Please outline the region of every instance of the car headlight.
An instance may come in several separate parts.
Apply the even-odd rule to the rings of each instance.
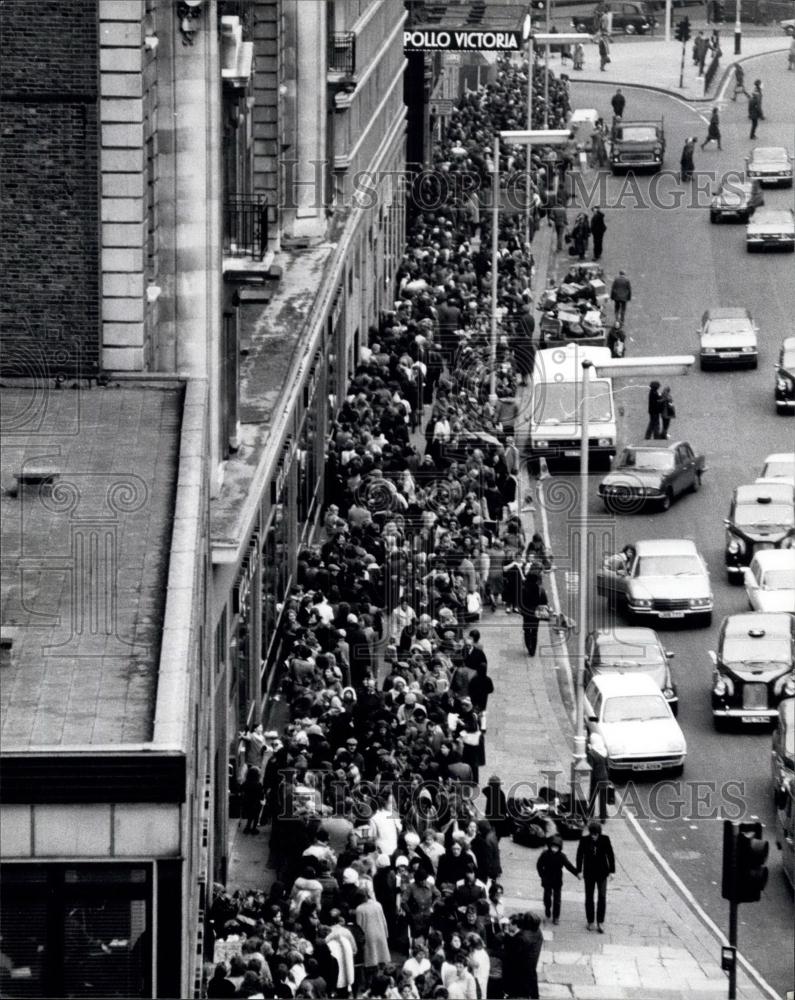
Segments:
[[[789,379],[781,378],[777,378],[776,383],[776,388],[778,391],[785,392],[791,391],[792,384]]]
[[[610,447],[613,445],[613,441],[609,438],[599,438],[597,443],[599,447]]]
[[[652,600],[648,599],[630,598],[631,603],[634,607],[649,608],[652,606]]]
[[[741,352],[744,353],[752,353],[756,351],[756,348],[753,346],[746,346],[741,348]]]
[[[734,693],[734,685],[730,678],[718,675],[713,686],[713,693],[718,697],[732,696]]]
[[[538,440],[534,442],[534,446],[540,448],[545,448],[549,447],[549,440]]]
[[[789,673],[784,675],[776,680],[773,687],[774,695],[777,697],[781,695],[789,697],[795,694],[795,670]]]
[[[711,599],[707,597],[708,598],[696,598],[690,599],[689,603],[691,607],[707,607],[712,603]]]
[[[701,351],[702,351],[703,354],[713,354],[717,353],[717,352],[716,348],[708,347],[702,347]]]
[[[665,687],[662,691],[665,698],[670,700],[675,697],[675,691],[670,687]]]
[[[654,154],[659,156],[662,152],[662,148],[660,145],[656,145],[653,150]]]
[[[742,554],[745,550],[745,544],[741,539],[733,538],[727,543],[726,549],[729,554]]]

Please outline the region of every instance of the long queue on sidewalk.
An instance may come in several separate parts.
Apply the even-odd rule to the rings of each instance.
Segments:
[[[280,610],[285,675],[281,691],[291,716],[283,732],[255,730],[241,735],[246,757],[239,774],[238,802],[250,837],[267,825],[276,880],[267,892],[257,886],[233,894],[216,885],[210,914],[217,964],[208,981],[207,996],[537,997],[536,969],[543,938],[537,915],[503,913],[499,838],[511,831],[506,800],[496,777],[485,784],[487,809],[473,807],[486,761],[487,705],[493,686],[477,627],[486,606],[494,609],[508,580],[507,603],[521,610],[524,577],[537,589],[546,556],[537,538],[528,545],[520,524],[519,456],[504,410],[489,401],[490,259],[480,249],[478,218],[461,186],[444,184],[452,199],[415,217],[399,272],[399,300],[371,335],[331,429],[328,446],[323,541],[300,552],[296,585]],[[501,61],[496,81],[462,98],[423,182],[427,196],[442,189],[441,176],[474,171],[487,183],[493,130],[519,126],[528,67]],[[500,222],[499,306],[510,323],[498,346],[497,396],[509,400],[532,366],[532,257],[521,218],[505,214]],[[569,112],[565,82],[549,80],[551,119],[561,125]],[[531,169],[539,206],[546,195],[547,168],[540,156]],[[522,171],[521,152],[507,151],[508,165]],[[543,69],[534,69],[536,94],[543,91]]]

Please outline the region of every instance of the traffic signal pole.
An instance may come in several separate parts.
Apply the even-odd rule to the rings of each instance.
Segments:
[[[728,1000],[736,1000],[737,981],[736,966],[737,933],[738,913],[738,904],[735,897],[730,901],[729,920],[729,930],[728,937],[730,946],[733,950],[732,955],[733,959],[728,970]]]
[[[768,871],[766,863],[770,846],[763,837],[764,825],[758,822],[743,822],[724,820],[722,883],[722,897],[730,902],[729,919],[728,947],[722,949],[722,969],[727,972],[729,981],[728,1000],[736,1000],[737,919],[739,903],[755,902],[760,900],[768,879]]]
[[[683,79],[684,77],[685,60],[686,50],[686,45],[683,41],[682,47],[680,67],[679,89],[683,89],[684,85]]]

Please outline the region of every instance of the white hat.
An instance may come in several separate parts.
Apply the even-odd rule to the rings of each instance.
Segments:
[[[359,881],[359,873],[354,869],[349,867],[344,869],[342,876],[342,880],[344,884],[352,884],[357,885]]]
[[[395,867],[398,868],[402,866],[404,867],[408,867],[409,863],[408,859],[404,856],[398,856],[395,862]]]

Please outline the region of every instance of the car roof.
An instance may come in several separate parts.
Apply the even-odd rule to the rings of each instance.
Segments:
[[[628,627],[614,627],[596,630],[593,634],[597,645],[601,640],[629,644],[636,643],[641,644],[652,643],[659,644],[659,638],[653,629],[645,627]]]
[[[780,480],[766,479],[761,482],[738,486],[735,490],[735,496],[737,504],[754,504],[761,498],[769,497],[771,502],[782,503],[793,501],[793,487],[788,483]]]
[[[787,612],[761,612],[755,611],[740,613],[728,616],[725,620],[725,634],[734,637],[748,633],[752,629],[763,630],[767,637],[787,635],[791,632],[793,625],[793,615]]]
[[[614,695],[661,694],[660,687],[650,675],[645,673],[632,674],[628,673],[617,674],[611,673],[599,674],[593,678],[592,682],[600,691],[605,698]]]
[[[790,462],[795,463],[795,452],[784,452],[782,453],[771,453],[766,456],[763,464],[767,464],[775,462]],[[790,338],[794,340],[795,338]]]
[[[765,146],[763,147],[754,147],[751,152],[751,159],[757,156],[764,157],[769,156],[772,154],[776,154],[777,158],[782,152],[785,156],[789,156],[787,148],[783,146]]]
[[[768,549],[759,551],[754,555],[754,560],[762,571],[773,569],[795,567],[795,549]],[[795,578],[792,585],[795,586]]]
[[[791,349],[795,349],[795,336],[785,337],[782,343],[782,348],[786,351]]]
[[[634,547],[637,555],[642,556],[665,554],[699,554],[694,542],[689,539],[644,539],[637,542]]]
[[[789,221],[795,220],[795,215],[791,209],[787,208],[770,208],[766,207],[757,209],[749,224],[754,223],[754,224],[781,221],[784,217]]]

